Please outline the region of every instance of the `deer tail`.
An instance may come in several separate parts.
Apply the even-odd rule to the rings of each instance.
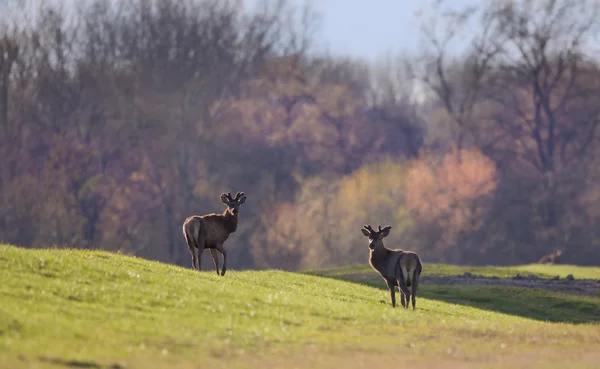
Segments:
[[[407,287],[411,287],[414,280],[415,270],[416,272],[417,267],[417,263],[415,259],[414,259],[411,254],[403,264],[402,262],[402,271],[405,282]]]

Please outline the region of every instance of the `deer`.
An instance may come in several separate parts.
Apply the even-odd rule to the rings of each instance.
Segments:
[[[369,262],[372,268],[380,274],[386,282],[391,294],[392,307],[396,308],[395,287],[399,287],[402,306],[408,310],[411,299],[411,291],[407,288],[412,286],[412,306],[414,311],[416,308],[416,298],[420,275],[422,271],[422,264],[419,255],[413,252],[399,249],[389,249],[384,246],[383,239],[389,235],[392,227],[388,225],[382,229],[380,224],[376,232],[370,225],[365,225],[361,230],[364,236],[368,237],[370,253]]]
[[[246,195],[242,192],[237,192],[234,198],[229,192],[220,194],[221,202],[227,206],[226,210],[221,214],[212,213],[200,216],[196,215],[186,218],[183,224],[183,231],[192,260],[192,268],[201,272],[201,260],[202,254],[205,249],[209,249],[211,253],[216,269],[217,275],[219,275],[219,263],[217,251],[223,255],[223,263],[220,275],[224,276],[227,269],[227,253],[222,244],[227,240],[231,233],[235,232],[237,228],[239,215],[239,207],[246,202]]]
[[[555,264],[564,252],[560,249],[556,249],[553,253],[548,254],[541,257],[538,262],[540,264]]]

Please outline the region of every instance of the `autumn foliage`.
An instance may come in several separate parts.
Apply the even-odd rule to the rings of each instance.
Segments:
[[[496,186],[496,173],[495,164],[486,156],[475,150],[454,150],[439,159],[425,154],[421,159],[414,162],[408,172],[406,191],[406,205],[420,220],[436,222],[443,230],[443,241],[449,245],[456,244],[459,233],[473,231],[479,229],[483,223],[487,211],[485,199],[489,199],[494,193]]]
[[[234,1],[206,0],[166,1],[89,1],[79,7],[66,10],[40,0],[35,23],[22,14],[19,1],[7,1],[0,28],[0,240],[29,247],[64,246],[115,250],[187,266],[190,260],[180,227],[187,216],[223,211],[219,193],[245,191],[249,199],[241,213],[237,232],[227,241],[231,268],[303,268],[366,262],[368,251],[359,230],[365,224],[393,225],[385,245],[417,251],[425,261],[504,264],[533,262],[557,248],[564,249],[563,261],[582,264],[600,260],[600,159],[599,132],[600,61],[583,46],[600,30],[595,2],[535,1],[484,3],[463,13],[448,13],[436,25],[445,25],[448,35],[428,34],[419,57],[402,57],[398,63],[377,63],[316,53],[311,8],[301,9],[286,1],[265,2],[256,10],[246,9]],[[472,38],[464,55],[450,57],[447,42],[461,36]],[[486,32],[460,34],[467,17]],[[545,14],[532,20],[528,14]]]

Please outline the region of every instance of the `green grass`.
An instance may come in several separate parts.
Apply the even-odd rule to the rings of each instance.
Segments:
[[[427,263],[423,270],[423,276],[428,276],[435,277],[461,275],[467,272],[488,277],[495,277],[506,278],[515,276],[518,273],[525,275],[532,274],[542,278],[550,278],[558,275],[563,278],[570,274],[579,279],[600,279],[600,267],[586,267],[571,265],[550,265],[532,264],[506,267],[500,266],[462,266],[443,264]],[[358,281],[361,277],[372,277],[373,269],[367,264],[361,264],[321,270],[311,270],[307,272],[308,274],[332,277],[336,277],[351,278]]]
[[[529,273],[541,276],[553,276],[558,275],[562,278],[570,274],[579,279],[600,279],[600,267],[585,267],[573,265],[551,265],[530,264],[530,265],[517,266],[514,269],[522,273]]]
[[[600,294],[596,297],[576,296],[537,289],[496,286],[425,285],[421,284],[419,291],[419,295],[425,298],[474,307],[544,321],[578,323],[600,322]],[[476,267],[439,264],[425,264],[423,270],[422,277],[444,277],[460,275],[466,272],[489,277],[509,278],[520,272],[523,275],[534,274],[541,278],[550,278],[556,275],[563,277],[569,274],[573,274],[577,278],[600,279],[600,268],[584,267],[569,265],[540,265],[536,264],[508,267]],[[354,282],[388,291],[383,279],[367,264],[307,271],[306,274]]]
[[[378,288],[332,278],[278,271],[229,271],[224,278],[211,271],[199,273],[191,270],[132,257],[97,251],[55,250],[29,250],[3,245],[0,249],[0,368],[152,368],[339,367],[398,366],[398,362],[414,368],[426,367],[499,368],[509,362],[512,368],[564,367],[560,360],[570,357],[569,368],[592,368],[600,357],[597,348],[600,343],[600,326],[596,323],[600,299],[538,293],[526,299],[522,290],[479,289],[456,289],[457,299],[485,299],[490,307],[502,300],[516,299],[514,312],[505,313],[427,298],[427,294],[442,293],[439,286],[422,286],[423,295],[416,311],[390,308],[388,293]],[[522,317],[520,313],[545,303],[549,321],[563,314],[565,322],[572,316],[578,316],[581,324],[551,323]],[[569,306],[556,306],[554,297],[568,301]]]

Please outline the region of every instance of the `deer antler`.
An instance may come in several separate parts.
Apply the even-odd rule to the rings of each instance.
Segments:
[[[237,192],[235,196],[234,200],[237,200],[242,197],[245,196],[244,192]]]
[[[366,225],[363,227],[369,231],[369,232],[374,233],[375,233],[375,232],[371,226],[370,225]]]

